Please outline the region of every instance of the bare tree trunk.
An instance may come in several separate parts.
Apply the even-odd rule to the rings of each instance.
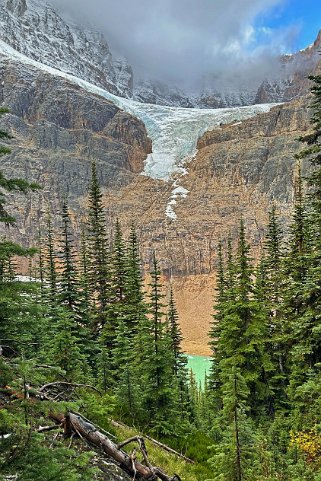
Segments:
[[[64,419],[66,435],[70,435],[70,430],[76,433],[81,437],[85,439],[91,444],[102,450],[107,455],[112,458],[115,462],[119,464],[122,469],[137,479],[152,481],[159,479],[162,481],[180,481],[179,476],[175,475],[172,477],[169,476],[160,469],[151,465],[148,460],[143,438],[135,437],[123,442],[118,445],[111,441],[108,436],[99,431],[94,425],[87,421],[77,414],[69,413]],[[134,441],[138,443],[146,464],[146,466],[136,459],[136,450],[135,448],[130,456],[120,448]],[[61,424],[62,419],[62,415],[57,415],[52,413],[50,417]]]

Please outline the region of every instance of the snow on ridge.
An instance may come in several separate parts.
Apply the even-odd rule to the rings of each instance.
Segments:
[[[241,107],[214,109],[197,109],[173,107],[142,103],[114,95],[103,89],[82,79],[34,60],[18,52],[0,39],[0,55],[35,67],[52,75],[64,78],[78,85],[89,92],[102,97],[112,102],[118,107],[138,118],[144,123],[149,136],[152,140],[153,152],[147,157],[143,174],[155,179],[167,181],[175,174],[187,174],[183,164],[188,159],[193,158],[197,151],[197,141],[205,132],[223,124],[240,121],[268,111],[276,104],[263,104]]]

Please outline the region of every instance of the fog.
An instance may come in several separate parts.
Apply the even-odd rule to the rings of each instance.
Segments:
[[[89,0],[50,0],[64,14],[79,22],[89,24],[102,32],[105,36],[114,54],[125,56],[134,69],[135,77],[155,79],[169,83],[189,87],[205,79],[205,84],[216,84],[221,88],[232,83],[241,84],[250,84],[267,77],[271,71],[277,68],[276,56],[292,48],[297,33],[296,26],[280,29],[269,29],[264,26],[264,17],[274,8],[284,9],[287,0]]]

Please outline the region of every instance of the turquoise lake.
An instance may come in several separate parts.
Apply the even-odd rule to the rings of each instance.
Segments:
[[[211,358],[207,356],[206,356],[187,355],[188,361],[188,368],[190,369],[194,372],[197,382],[203,384],[204,382],[206,372],[208,374],[210,369],[211,363]]]

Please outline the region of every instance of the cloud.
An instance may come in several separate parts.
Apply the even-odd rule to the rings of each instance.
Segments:
[[[218,78],[223,76],[223,72],[236,75],[240,71],[244,77],[247,67],[250,75],[255,69],[255,64],[265,72],[270,68],[272,60],[282,49],[289,47],[292,31],[287,29],[275,31],[264,26],[256,27],[256,20],[259,15],[261,19],[276,7],[281,7],[285,0],[89,0],[51,0],[54,6],[58,6],[60,10],[81,22],[88,22],[103,32],[113,52],[124,55],[133,66],[136,76],[147,77],[175,83],[186,83],[198,81],[202,76],[210,73]]]

